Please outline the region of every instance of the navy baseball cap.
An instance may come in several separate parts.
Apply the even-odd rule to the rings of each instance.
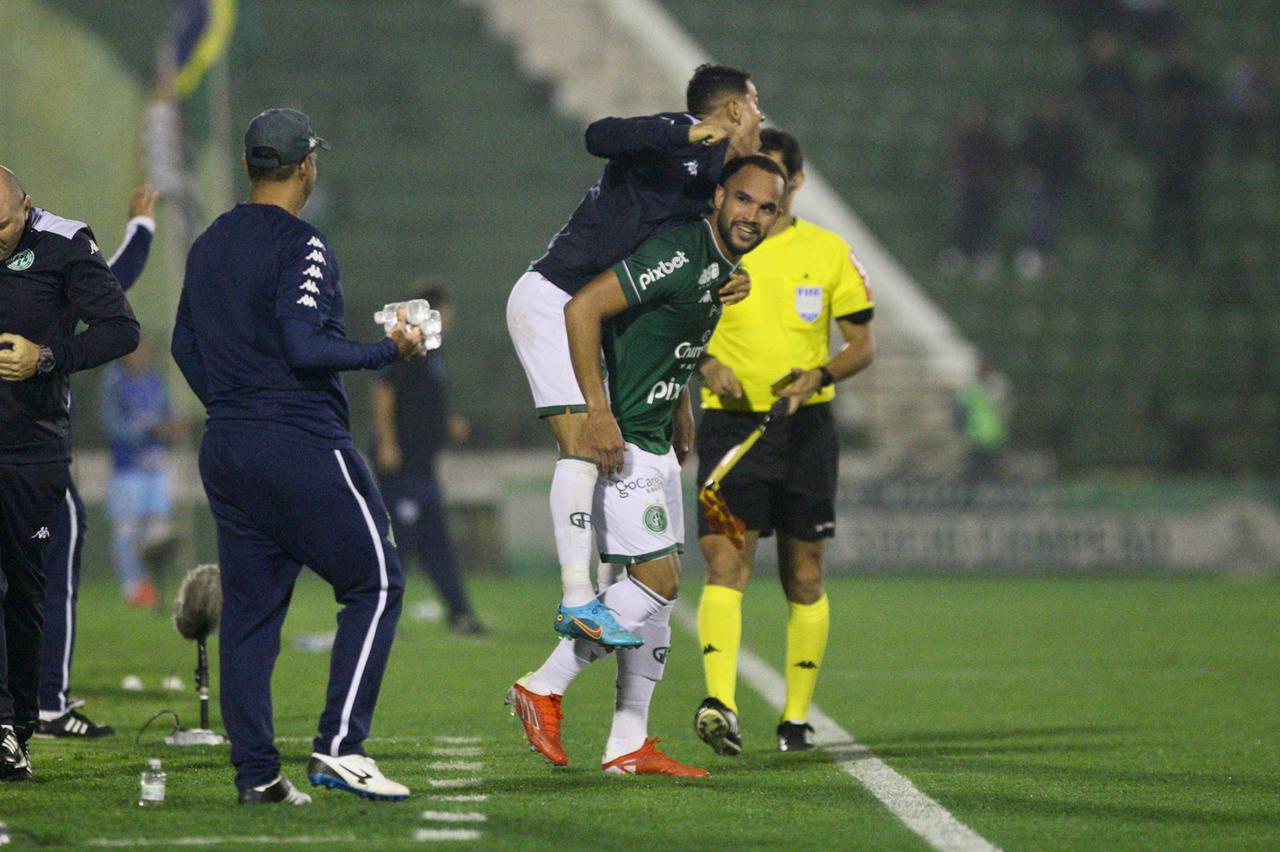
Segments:
[[[245,159],[250,166],[265,168],[277,168],[301,162],[308,154],[317,149],[330,150],[329,144],[313,132],[309,117],[300,111],[287,108],[274,108],[263,111],[252,120],[245,134],[244,141]]]

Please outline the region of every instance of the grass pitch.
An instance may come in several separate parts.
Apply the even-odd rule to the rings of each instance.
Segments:
[[[117,725],[119,736],[94,742],[34,741],[36,783],[0,787],[0,818],[8,822],[15,846],[145,843],[159,848],[199,842],[231,848],[291,841],[378,849],[418,845],[417,832],[476,831],[482,848],[926,848],[922,841],[822,752],[780,755],[773,744],[774,714],[746,682],[738,687],[746,750],[737,760],[714,756],[691,732],[691,716],[704,691],[695,639],[677,626],[665,681],[656,694],[652,728],[670,754],[712,770],[705,781],[606,777],[598,769],[612,705],[612,661],[605,661],[580,679],[565,701],[568,768],[553,769],[529,752],[500,699],[511,681],[540,662],[554,642],[549,620],[557,590],[553,579],[481,578],[471,587],[492,639],[451,638],[440,625],[403,620],[368,747],[386,773],[416,791],[407,803],[373,803],[319,789],[310,808],[236,806],[226,749],[174,749],[160,744],[161,724],[134,741],[139,728],[157,709],[174,708],[188,725],[195,721],[195,696],[159,690],[163,676],[177,674],[190,686],[194,652],[160,616],[121,608],[113,585],[93,582],[84,588],[73,686],[92,718]],[[1009,849],[1274,848],[1280,839],[1280,618],[1280,582],[1238,584],[1212,580],[1096,579],[842,579],[832,582],[833,636],[816,702],[857,739],[991,843]],[[328,655],[294,648],[298,635],[332,629],[335,609],[328,587],[305,574],[294,601],[275,678],[276,723],[287,774],[307,790],[303,769],[323,697]],[[745,599],[745,644],[780,667],[785,610],[774,582],[760,577]],[[138,808],[138,772],[155,755],[168,771],[168,799],[161,808]],[[484,822],[424,820],[423,811],[484,814]],[[124,693],[118,683],[129,673],[140,675],[148,691]],[[426,583],[412,576],[409,599],[421,598]],[[486,796],[485,800],[444,801],[440,795]],[[432,787],[475,778],[474,787]]]

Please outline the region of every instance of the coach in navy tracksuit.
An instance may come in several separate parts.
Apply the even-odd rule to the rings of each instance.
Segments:
[[[41,552],[51,536],[49,526],[70,483],[70,374],[127,354],[139,343],[139,326],[118,284],[102,256],[89,228],[82,222],[68,220],[32,206],[13,173],[0,166],[0,780],[23,780],[33,777],[26,745],[36,726],[44,585]],[[88,327],[76,334],[80,320]]]
[[[245,164],[251,181],[250,199],[219,217],[191,246],[172,342],[172,355],[208,414],[199,459],[204,487],[216,520],[223,595],[220,648],[221,707],[241,802],[308,802],[280,773],[280,757],[274,746],[270,679],[280,645],[280,632],[297,576],[304,563],[331,584],[341,604],[326,701],[308,770],[310,781],[372,798],[404,799],[407,788],[384,777],[363,749],[401,607],[403,579],[382,499],[350,437],[347,401],[338,371],[379,368],[415,353],[423,337],[400,324],[385,340],[368,344],[346,340],[338,267],[323,235],[297,216],[315,186],[317,149],[329,147],[312,133],[309,119],[298,111],[277,108],[256,116],[245,135]]]
[[[50,526],[51,535],[42,558],[45,575],[44,625],[41,658],[39,698],[40,719],[36,737],[99,737],[115,734],[112,726],[96,724],[76,709],[82,703],[70,700],[70,677],[76,632],[78,595],[81,573],[81,556],[86,526],[84,505],[73,480],[67,491]],[[145,186],[135,191],[130,201],[130,215],[123,242],[108,263],[124,292],[137,281],[146,265],[155,229],[154,210],[157,196],[155,190]]]

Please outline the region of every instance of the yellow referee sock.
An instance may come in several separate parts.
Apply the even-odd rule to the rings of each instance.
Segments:
[[[800,722],[806,720],[828,640],[830,617],[828,598],[825,594],[814,604],[789,603],[790,614],[787,627],[786,676],[787,695],[782,719]]]
[[[708,695],[720,701],[736,713],[736,679],[737,661],[741,638],[741,612],[743,593],[726,586],[706,585],[703,590],[698,611],[698,627],[699,641],[702,648],[704,669]]]

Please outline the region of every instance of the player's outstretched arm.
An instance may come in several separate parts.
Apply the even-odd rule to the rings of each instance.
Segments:
[[[588,152],[594,156],[609,159],[615,159],[663,153],[688,146],[703,139],[718,141],[707,129],[698,132],[699,125],[677,124],[668,119],[660,117],[639,117],[627,118],[609,117],[594,122],[586,129],[585,140]]]
[[[623,459],[623,440],[618,426],[611,411],[600,365],[602,322],[626,309],[628,304],[618,277],[612,270],[608,270],[594,279],[568,302],[564,310],[572,367],[587,405],[586,441],[596,454],[598,467],[603,475],[621,471]]]

